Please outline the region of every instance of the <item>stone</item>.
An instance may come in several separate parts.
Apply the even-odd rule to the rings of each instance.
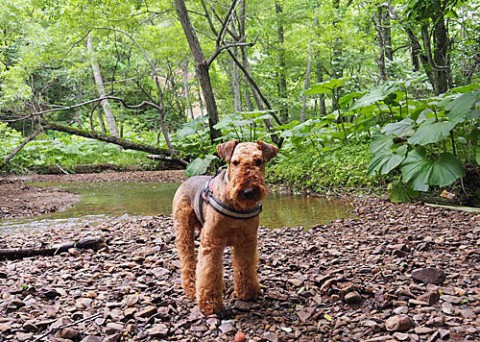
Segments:
[[[347,293],[344,298],[345,303],[349,304],[353,304],[353,305],[361,303],[363,299],[361,295],[356,291],[352,291],[352,292]]]
[[[442,285],[445,280],[446,276],[445,272],[437,268],[424,268],[420,269],[417,269],[413,271],[411,275],[414,280],[427,284],[429,284]]]
[[[405,332],[409,330],[413,327],[413,323],[412,319],[408,316],[403,314],[399,315],[396,315],[391,317],[385,322],[385,326],[387,331],[401,332]]]
[[[434,332],[434,330],[430,328],[426,327],[422,327],[420,326],[415,328],[414,330],[416,334],[421,335],[430,334]]]
[[[229,334],[237,331],[236,326],[235,328],[236,323],[235,320],[223,320],[225,321],[221,321],[221,323],[219,329],[222,333],[227,334]]]
[[[164,324],[155,324],[152,328],[148,329],[148,335],[151,337],[163,338],[167,336],[168,336],[169,328]]]
[[[75,340],[80,337],[80,333],[78,329],[71,327],[66,327],[56,332],[55,337],[64,339]]]
[[[157,307],[152,305],[151,305],[142,309],[135,314],[136,317],[147,318],[157,313]]]
[[[424,302],[426,302],[428,306],[431,306],[439,302],[440,295],[438,291],[430,291],[418,297],[417,300]]]
[[[85,337],[80,341],[83,342],[103,342],[103,338],[100,336],[89,335]]]
[[[408,306],[400,306],[396,308],[393,311],[394,313],[398,315],[402,314],[406,314],[410,311],[409,310]]]

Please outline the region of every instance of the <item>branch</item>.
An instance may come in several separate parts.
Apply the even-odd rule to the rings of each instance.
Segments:
[[[216,43],[217,48],[223,43],[223,39],[222,37],[227,28],[230,18],[235,10],[238,4],[237,0],[233,0],[229,10],[225,18],[222,23],[222,26],[219,33],[218,32]]]
[[[158,110],[159,106],[152,102],[147,101],[143,101],[136,105],[128,105],[123,99],[113,96],[104,96],[99,98],[98,98],[70,106],[47,105],[55,108],[52,108],[37,112],[21,117],[14,119],[4,119],[0,120],[4,122],[15,122],[24,120],[43,115],[48,113],[66,110],[71,110],[77,108],[94,103],[100,102],[104,100],[108,99],[120,102],[124,105],[125,108],[137,110],[145,106],[150,106]]]
[[[73,248],[82,249],[88,249],[97,250],[103,248],[106,244],[104,238],[97,238],[92,237],[80,239],[76,242],[53,246],[49,248],[37,248],[15,249],[0,249],[0,260],[8,260],[21,259],[26,257],[37,256],[53,256],[66,251]]]
[[[246,46],[251,47],[255,45],[255,42],[251,42],[253,43],[234,43],[225,45],[218,48],[216,50],[214,53],[207,62],[209,66],[210,66],[213,61],[225,50],[227,50],[231,48],[238,47]]]
[[[138,150],[150,153],[165,155],[170,155],[170,152],[156,147],[140,143],[132,142],[122,138],[118,138],[110,135],[106,135],[102,133],[84,130],[61,124],[50,121],[44,123],[45,129],[58,131],[84,137],[98,140],[122,146],[126,149]]]
[[[95,314],[87,317],[76,321],[72,323],[63,325],[60,326],[49,330],[47,332],[40,336],[36,338],[33,342],[37,342],[40,341],[47,336],[56,332],[59,330],[74,326],[84,322],[92,320],[103,315],[102,313],[97,313]]]
[[[10,161],[12,159],[21,151],[23,147],[31,141],[35,139],[41,132],[41,128],[36,128],[31,134],[31,135],[24,139],[21,144],[16,147],[7,157],[5,157],[3,161],[0,165],[0,170],[2,170]]]

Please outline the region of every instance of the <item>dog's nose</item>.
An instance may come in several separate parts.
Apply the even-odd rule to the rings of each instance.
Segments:
[[[245,188],[242,193],[245,199],[252,199],[254,198],[256,194],[256,190],[253,188]]]

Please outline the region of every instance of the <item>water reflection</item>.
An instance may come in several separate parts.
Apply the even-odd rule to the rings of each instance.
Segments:
[[[81,200],[73,206],[63,211],[29,219],[11,220],[0,221],[0,230],[9,230],[29,227],[34,228],[44,226],[54,226],[65,225],[65,222],[82,224],[95,223],[109,218],[116,218],[126,215],[156,215],[161,214],[170,215],[172,200],[178,184],[151,183],[121,182],[100,183],[35,183],[31,185],[44,187],[51,186],[76,192],[81,195]],[[314,197],[296,196],[274,193],[270,193],[264,204],[264,209],[261,215],[261,224],[268,227],[277,228],[288,226],[301,226],[308,228],[316,224],[326,223],[338,218],[348,217],[351,212],[351,208],[346,201]]]

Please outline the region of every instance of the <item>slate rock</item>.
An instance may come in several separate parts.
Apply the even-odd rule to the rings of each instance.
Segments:
[[[414,270],[411,275],[414,280],[427,284],[429,284],[442,285],[445,280],[446,276],[445,272],[444,271],[437,268],[433,268],[429,267],[430,268],[426,268],[418,269]]]

